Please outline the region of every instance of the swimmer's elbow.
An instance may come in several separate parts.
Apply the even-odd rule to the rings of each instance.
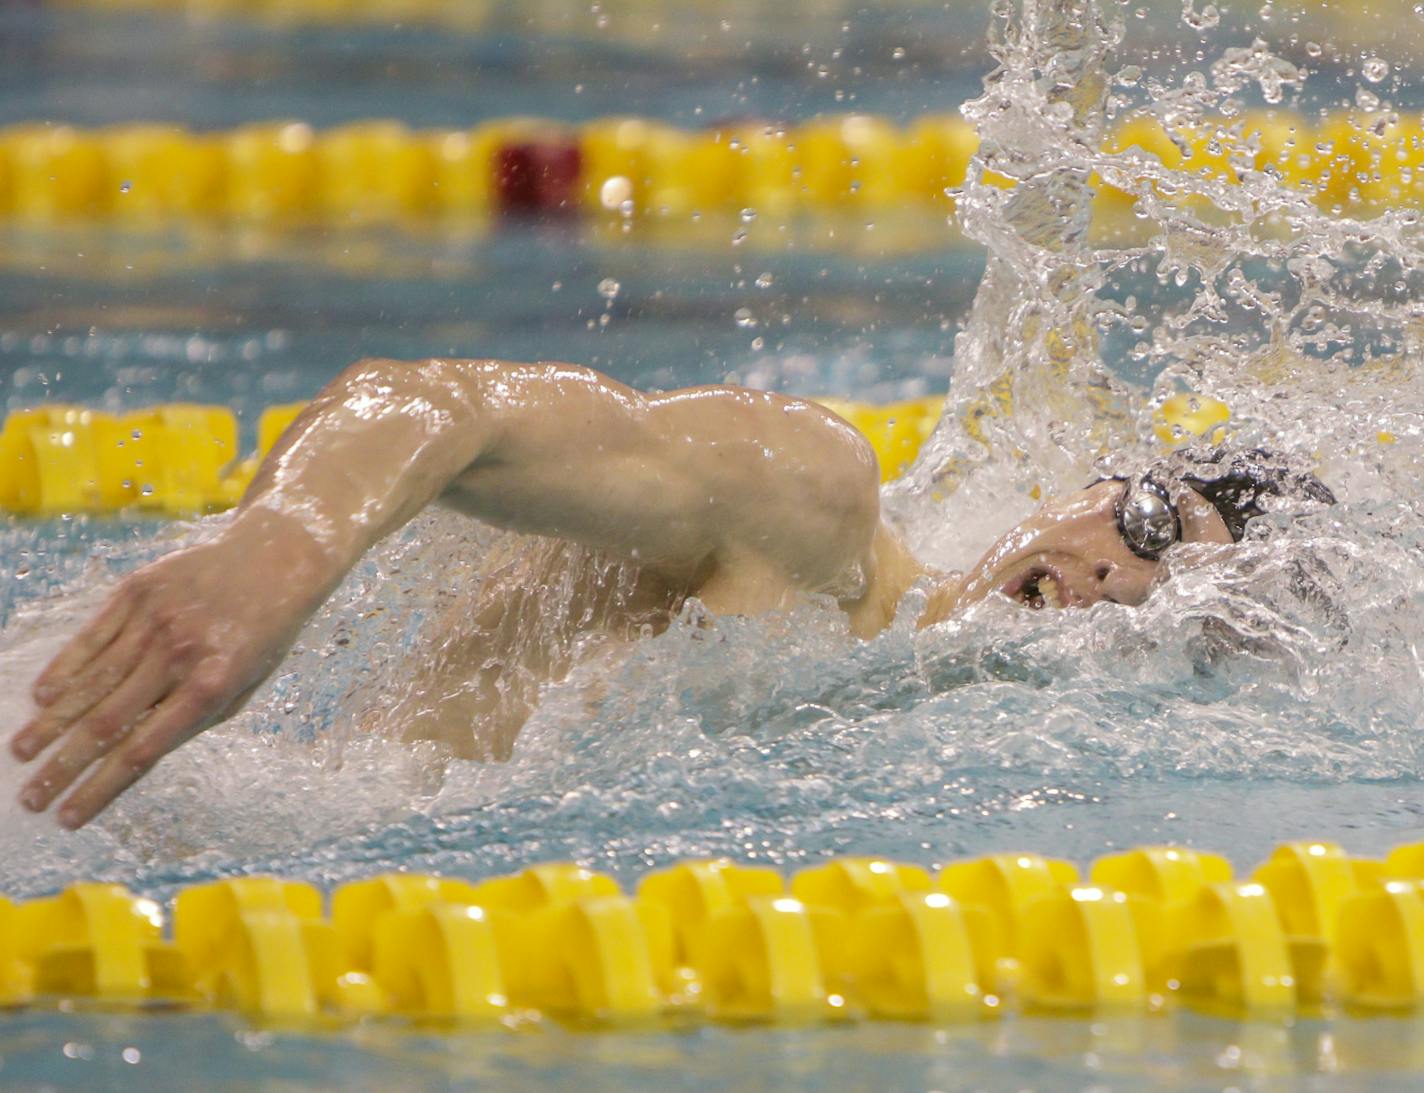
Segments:
[[[372,357],[359,360],[350,366],[342,376],[348,384],[375,388],[396,397],[434,390],[465,389],[467,395],[519,366],[510,362],[493,359],[459,359],[427,358],[411,360]]]
[[[362,405],[372,415],[393,412],[424,419],[431,427],[455,425],[468,426],[478,421],[488,421],[499,402],[498,392],[508,389],[507,378],[521,366],[497,359],[455,359],[433,358],[406,360],[373,357],[360,360],[347,369],[340,382],[350,406]]]

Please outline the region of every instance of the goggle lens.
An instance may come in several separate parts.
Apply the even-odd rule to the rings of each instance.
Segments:
[[[1135,484],[1128,483],[1118,506],[1117,514],[1120,533],[1131,550],[1140,557],[1154,561],[1180,538],[1180,521],[1177,513],[1161,486],[1149,479],[1144,479]]]

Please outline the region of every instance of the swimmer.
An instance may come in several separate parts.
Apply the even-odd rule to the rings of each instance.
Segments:
[[[165,556],[122,579],[95,616],[63,647],[33,686],[37,713],[10,741],[13,754],[26,763],[48,753],[20,792],[23,806],[42,812],[67,792],[57,820],[71,830],[91,820],[171,750],[238,711],[292,646],[303,625],[367,550],[435,500],[494,526],[584,546],[633,565],[637,581],[618,618],[601,623],[628,636],[667,625],[685,600],[695,596],[710,614],[761,614],[787,606],[801,593],[831,594],[840,602],[853,633],[868,638],[889,625],[905,592],[925,578],[932,583],[921,627],[996,593],[1033,608],[1140,603],[1149,595],[1165,552],[1180,542],[1231,544],[1270,496],[1329,502],[1330,492],[1308,475],[1293,474],[1259,452],[1187,454],[1051,501],[1000,539],[966,574],[932,573],[915,559],[881,515],[876,456],[850,424],[816,404],[776,394],[724,386],[644,394],[589,369],[564,364],[369,360],[354,365],[322,390],[269,453],[231,520],[213,538]],[[456,756],[507,756],[527,708],[476,736],[498,681],[442,688],[438,677],[429,682],[437,700],[402,733],[443,741]],[[494,581],[488,610],[506,612],[526,588]],[[591,587],[575,591],[567,626],[593,618]],[[568,665],[548,657],[521,667],[555,679]],[[435,674],[471,675],[470,663],[453,658]]]

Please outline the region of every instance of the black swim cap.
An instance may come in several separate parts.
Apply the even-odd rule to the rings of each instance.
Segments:
[[[1282,456],[1261,448],[1233,449],[1219,446],[1214,448],[1190,447],[1177,451],[1160,465],[1167,475],[1185,483],[1217,509],[1234,541],[1241,541],[1248,521],[1271,511],[1261,504],[1262,499],[1270,497],[1316,505],[1336,504],[1334,493],[1313,474],[1294,467]]]

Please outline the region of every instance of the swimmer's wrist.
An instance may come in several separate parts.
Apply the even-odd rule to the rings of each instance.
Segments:
[[[282,584],[285,588],[303,591],[319,602],[339,583],[355,560],[347,561],[332,536],[323,534],[296,515],[261,503],[243,505],[224,535],[224,539],[240,549],[243,557],[257,560],[282,575]]]

